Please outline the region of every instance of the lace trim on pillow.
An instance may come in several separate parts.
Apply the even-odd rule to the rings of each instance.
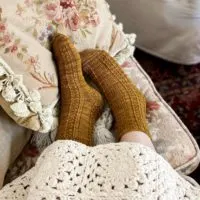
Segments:
[[[23,85],[23,76],[14,74],[14,73],[5,61],[0,57],[0,94],[1,94],[5,101],[10,103],[10,107],[13,112],[15,116],[23,118],[29,117],[31,115],[38,115],[41,125],[40,129],[37,131],[42,132],[47,132],[53,129],[57,126],[57,117],[53,115],[55,114],[53,110],[54,110],[56,103],[57,105],[57,100],[50,105],[46,107],[47,106],[42,106],[40,93],[36,90],[30,91]]]
[[[122,65],[130,56],[133,56],[135,50],[135,46],[134,46],[136,39],[136,34],[133,33],[129,34],[125,34],[123,30],[123,24],[121,23],[118,24],[114,21],[116,20],[116,16],[114,15],[112,15],[113,19],[113,21],[116,23],[112,25],[115,26],[116,26],[117,30],[119,30],[124,37],[124,43],[125,47],[119,51],[116,55],[114,55],[115,60],[119,63],[118,64]]]

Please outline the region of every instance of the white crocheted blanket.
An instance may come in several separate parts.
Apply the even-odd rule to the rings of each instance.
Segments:
[[[30,170],[25,174],[3,188],[0,192],[0,199],[3,200],[69,200],[126,200],[200,200],[200,189],[184,179],[159,155],[149,148],[139,144],[133,143],[115,143],[93,147],[88,147],[79,143],[71,141],[58,141],[47,147],[38,160],[36,166]]]

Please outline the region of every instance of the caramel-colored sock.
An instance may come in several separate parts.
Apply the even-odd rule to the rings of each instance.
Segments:
[[[54,56],[57,63],[58,72],[60,81],[61,104],[60,115],[60,122],[56,139],[65,139],[78,141],[85,144],[90,146],[93,142],[93,138],[92,136],[94,125],[99,115],[103,105],[103,100],[100,94],[94,89],[87,84],[83,76],[80,56],[74,46],[67,37],[61,34],[58,34],[54,36],[52,43]]]
[[[104,51],[100,50],[86,50],[80,53],[81,56],[84,74],[85,73],[91,77],[91,78],[97,85],[101,91],[105,96],[110,106],[114,116],[115,120],[115,127],[117,135],[118,141],[125,134],[131,131],[141,131],[145,133],[150,136],[146,120],[146,102],[145,98],[142,94],[136,87],[129,79],[117,63],[109,54]]]

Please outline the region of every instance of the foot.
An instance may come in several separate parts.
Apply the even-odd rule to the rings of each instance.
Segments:
[[[133,131],[140,131],[145,133],[150,136],[147,125],[146,118],[146,102],[145,98],[142,94],[136,87],[128,78],[120,67],[113,58],[109,56],[109,54],[104,51],[98,50],[87,50],[80,53],[81,57],[84,74],[85,73],[91,77],[91,78],[97,85],[101,91],[105,96],[110,106],[114,116],[115,120],[115,127],[117,134],[119,140],[125,133]]]
[[[101,111],[103,105],[103,101],[101,95],[94,89],[87,84],[83,76],[82,72],[81,59],[79,54],[74,46],[67,37],[61,34],[57,34],[53,39],[52,43],[54,56],[57,64],[59,77],[60,81],[61,105],[60,114],[60,122],[57,135],[57,139],[63,139],[74,140],[78,141],[87,145],[92,145],[93,141],[93,136],[92,136],[95,123]]]

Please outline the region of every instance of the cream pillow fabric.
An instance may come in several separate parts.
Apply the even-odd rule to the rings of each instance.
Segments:
[[[34,131],[47,132],[53,129],[57,126],[57,116],[56,107],[58,100],[58,82],[56,72],[56,68],[52,59],[52,55],[49,49],[49,40],[53,33],[57,31],[61,32],[69,36],[76,46],[80,51],[89,48],[98,48],[106,50],[113,56],[117,56],[118,60],[122,62],[126,58],[133,53],[134,47],[130,46],[131,39],[134,43],[135,35],[128,37],[122,32],[121,27],[116,25],[111,14],[107,3],[103,0],[47,0],[43,1],[33,0],[1,0],[0,9],[0,104],[9,115],[19,124]]]
[[[164,100],[157,91],[154,85],[149,76],[148,76],[134,57],[130,57],[122,66],[125,72],[136,85],[145,96],[147,100],[147,117],[150,131],[152,135],[152,139],[157,152],[161,155],[171,164],[173,168],[182,173],[187,175],[193,172],[198,166],[200,162],[200,151],[196,141],[192,135],[176,114]]]
[[[111,7],[112,12],[118,16],[118,19],[124,23],[125,31],[129,32],[133,32],[137,34],[136,46],[141,49],[152,54],[167,60],[178,63],[185,64],[191,64],[200,63],[200,5],[199,0],[186,1],[174,0],[138,0],[107,0]]]
[[[8,169],[9,165],[13,163],[22,150],[24,146],[27,142],[30,137],[28,130],[16,124],[13,120],[9,118],[5,112],[0,107],[0,188],[2,187],[5,175]]]

